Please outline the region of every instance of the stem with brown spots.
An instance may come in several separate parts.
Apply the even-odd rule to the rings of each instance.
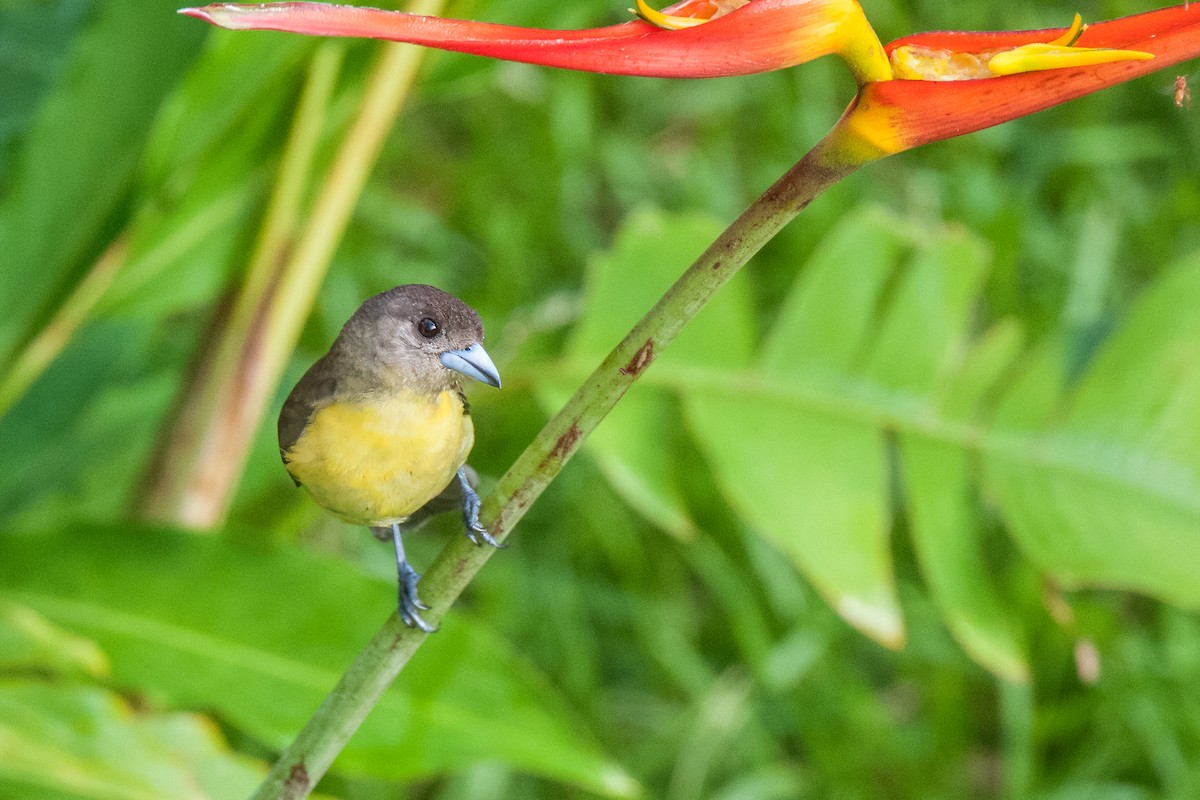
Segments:
[[[682,328],[743,265],[820,193],[862,165],[840,157],[841,145],[834,137],[823,140],[738,217],[676,282],[624,338],[520,456],[484,502],[482,517],[493,537],[502,542],[596,426]],[[284,752],[252,800],[306,797],[364,718],[427,637],[422,631],[407,627],[394,613],[366,646],[290,747]],[[494,551],[491,547],[473,547],[465,537],[455,537],[442,551],[422,580],[422,596],[432,609],[422,617],[436,625]]]

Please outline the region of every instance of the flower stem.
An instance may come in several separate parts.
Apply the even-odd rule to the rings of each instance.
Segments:
[[[25,393],[63,350],[82,326],[89,321],[95,307],[125,264],[128,252],[128,238],[126,230],[112,242],[73,290],[48,323],[17,355],[0,377],[0,416],[4,415]]]
[[[268,318],[265,309],[281,283],[292,278],[292,254],[300,227],[303,200],[345,52],[341,43],[323,42],[313,54],[256,244],[230,310],[206,343],[202,361],[186,380],[178,408],[160,440],[139,505],[141,514],[150,519],[172,522],[196,529],[209,528],[223,516],[232,487],[240,473],[241,460],[260,421],[262,409],[278,381],[283,365],[264,359],[265,341],[284,335],[276,332],[283,320]],[[306,320],[310,309],[307,305],[296,308],[295,315]]]
[[[738,270],[821,192],[855,170],[864,162],[844,159],[840,140],[829,137],[821,142],[738,217],[674,284],[624,338],[520,456],[484,502],[483,517],[492,535],[502,542],[586,438],[660,352]],[[366,646],[289,748],[283,753],[252,800],[306,798],[359,725],[426,638],[426,634],[406,626],[394,613]],[[494,551],[473,546],[463,537],[457,537],[444,548],[422,580],[422,596],[432,607],[423,617],[436,624]]]
[[[418,47],[384,44],[370,72],[356,114],[324,176],[306,223],[299,220],[300,204],[340,65],[342,48],[328,42],[316,54],[310,79],[312,103],[303,103],[297,117],[297,146],[290,147],[250,270],[229,319],[197,372],[151,470],[152,478],[141,503],[143,516],[201,530],[212,529],[224,519],[243,470],[249,447],[296,344],[371,169],[409,93],[424,53]],[[410,13],[438,14],[444,0],[411,0]]]

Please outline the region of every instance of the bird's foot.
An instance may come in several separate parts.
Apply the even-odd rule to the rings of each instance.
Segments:
[[[470,541],[477,546],[486,544],[498,549],[502,549],[506,546],[493,537],[481,523],[479,517],[481,501],[477,493],[467,479],[465,470],[460,468],[458,475],[463,494],[462,508],[464,525],[466,529],[466,534]]]
[[[417,584],[422,576],[405,563],[406,568],[399,576],[399,590],[398,613],[404,623],[410,627],[417,628],[427,633],[435,632],[437,628],[424,621],[418,612],[422,610],[428,610],[429,606],[420,600],[417,591]]]
[[[398,614],[404,623],[410,627],[417,628],[429,634],[438,630],[424,621],[418,612],[422,610],[428,610],[429,606],[421,601],[417,592],[417,586],[421,576],[408,562],[405,555],[399,523],[392,523],[391,529],[395,550],[398,579]]]

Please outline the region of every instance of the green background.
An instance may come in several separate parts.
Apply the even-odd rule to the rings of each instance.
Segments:
[[[1175,78],[1196,68],[1188,63],[1029,118],[876,163],[827,192],[765,248],[650,370],[527,515],[373,714],[319,790],[345,798],[817,798],[1194,798],[1200,791],[1200,505],[1200,122],[1173,101]],[[0,360],[11,365],[115,239],[129,244],[120,273],[47,371],[0,417],[0,798],[244,797],[391,609],[394,577],[388,546],[319,512],[279,466],[272,419],[288,389],[365,297],[400,283],[436,283],[479,309],[505,389],[471,389],[478,440],[471,460],[488,488],[623,333],[723,227],[828,130],[854,94],[843,64],[830,58],[772,75],[688,82],[584,75],[430,52],[365,188],[238,485],[227,525],[201,534],[143,520],[143,499],[181,391],[245,271],[316,41],[283,35],[215,31],[159,0],[0,2]],[[1034,29],[1146,11],[1131,1],[1053,7],[1027,0],[967,4],[866,1],[866,11],[884,41],[922,29]],[[626,20],[619,3],[453,2],[446,15],[562,29]],[[348,43],[303,197],[310,200],[351,118],[378,45]],[[452,514],[411,539],[408,552],[420,570],[460,527]]]

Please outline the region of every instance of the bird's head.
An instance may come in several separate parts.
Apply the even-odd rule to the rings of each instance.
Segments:
[[[397,287],[369,298],[347,322],[338,338],[342,353],[366,353],[366,367],[378,377],[416,389],[439,391],[461,385],[462,375],[498,388],[502,385],[497,369],[482,345],[483,327],[477,312],[457,298],[435,287],[414,284]]]

